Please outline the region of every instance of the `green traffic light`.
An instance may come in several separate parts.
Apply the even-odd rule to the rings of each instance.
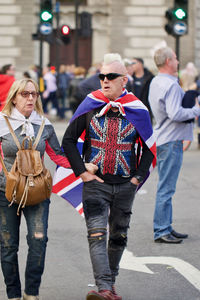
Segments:
[[[185,18],[186,17],[186,13],[183,9],[179,8],[175,10],[174,13],[177,19],[181,20]]]
[[[46,22],[50,21],[53,17],[53,15],[48,11],[44,11],[41,13],[41,17],[42,21]]]

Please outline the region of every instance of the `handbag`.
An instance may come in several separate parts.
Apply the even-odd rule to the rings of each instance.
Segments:
[[[10,171],[8,173],[2,157],[0,153],[0,159],[6,178],[6,182],[5,195],[8,201],[11,202],[9,206],[10,206],[14,203],[18,205],[17,215],[19,215],[20,208],[23,208],[27,205],[35,205],[41,202],[50,197],[52,188],[52,178],[51,174],[49,170],[45,168],[44,164],[40,156],[40,151],[35,150],[40,139],[44,128],[45,120],[43,120],[34,143],[33,145],[30,137],[24,137],[21,146],[15,134],[7,117],[4,116],[10,131],[16,144],[19,149],[16,154],[16,158]],[[25,148],[25,141],[28,140],[28,148]]]

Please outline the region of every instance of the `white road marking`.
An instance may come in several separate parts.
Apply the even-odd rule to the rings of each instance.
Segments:
[[[125,250],[121,260],[120,267],[120,268],[130,270],[141,272],[144,272],[150,274],[155,274],[145,265],[152,264],[158,264],[169,265],[173,267],[178,272],[187,280],[197,289],[200,291],[200,271],[196,268],[190,264],[181,259],[173,257],[155,257],[151,256],[147,257],[135,257],[131,251]]]

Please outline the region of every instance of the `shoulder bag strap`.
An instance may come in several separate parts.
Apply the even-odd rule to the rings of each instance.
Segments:
[[[12,135],[15,142],[19,150],[21,149],[20,143],[19,142],[17,138],[11,125],[9,121],[7,116],[3,116],[9,128],[11,135]]]
[[[36,138],[33,146],[33,150],[35,150],[41,137],[45,124],[45,120],[43,117],[42,123],[40,127]]]

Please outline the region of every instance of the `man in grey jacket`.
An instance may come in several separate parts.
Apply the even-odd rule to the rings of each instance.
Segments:
[[[176,189],[176,184],[182,163],[183,153],[183,140],[193,140],[193,123],[184,122],[186,121],[200,115],[200,107],[197,100],[195,105],[191,108],[182,108],[182,101],[184,93],[178,82],[177,73],[178,75],[178,61],[174,52],[171,48],[167,47],[157,50],[155,53],[154,58],[155,63],[159,71],[158,75],[153,79],[150,85],[149,100],[156,123],[154,130],[156,139],[157,151],[157,161],[159,180],[157,190],[156,201],[154,215],[154,238],[155,242],[164,243],[181,243],[183,239],[188,237],[188,235],[176,232],[172,227],[172,197]]]

